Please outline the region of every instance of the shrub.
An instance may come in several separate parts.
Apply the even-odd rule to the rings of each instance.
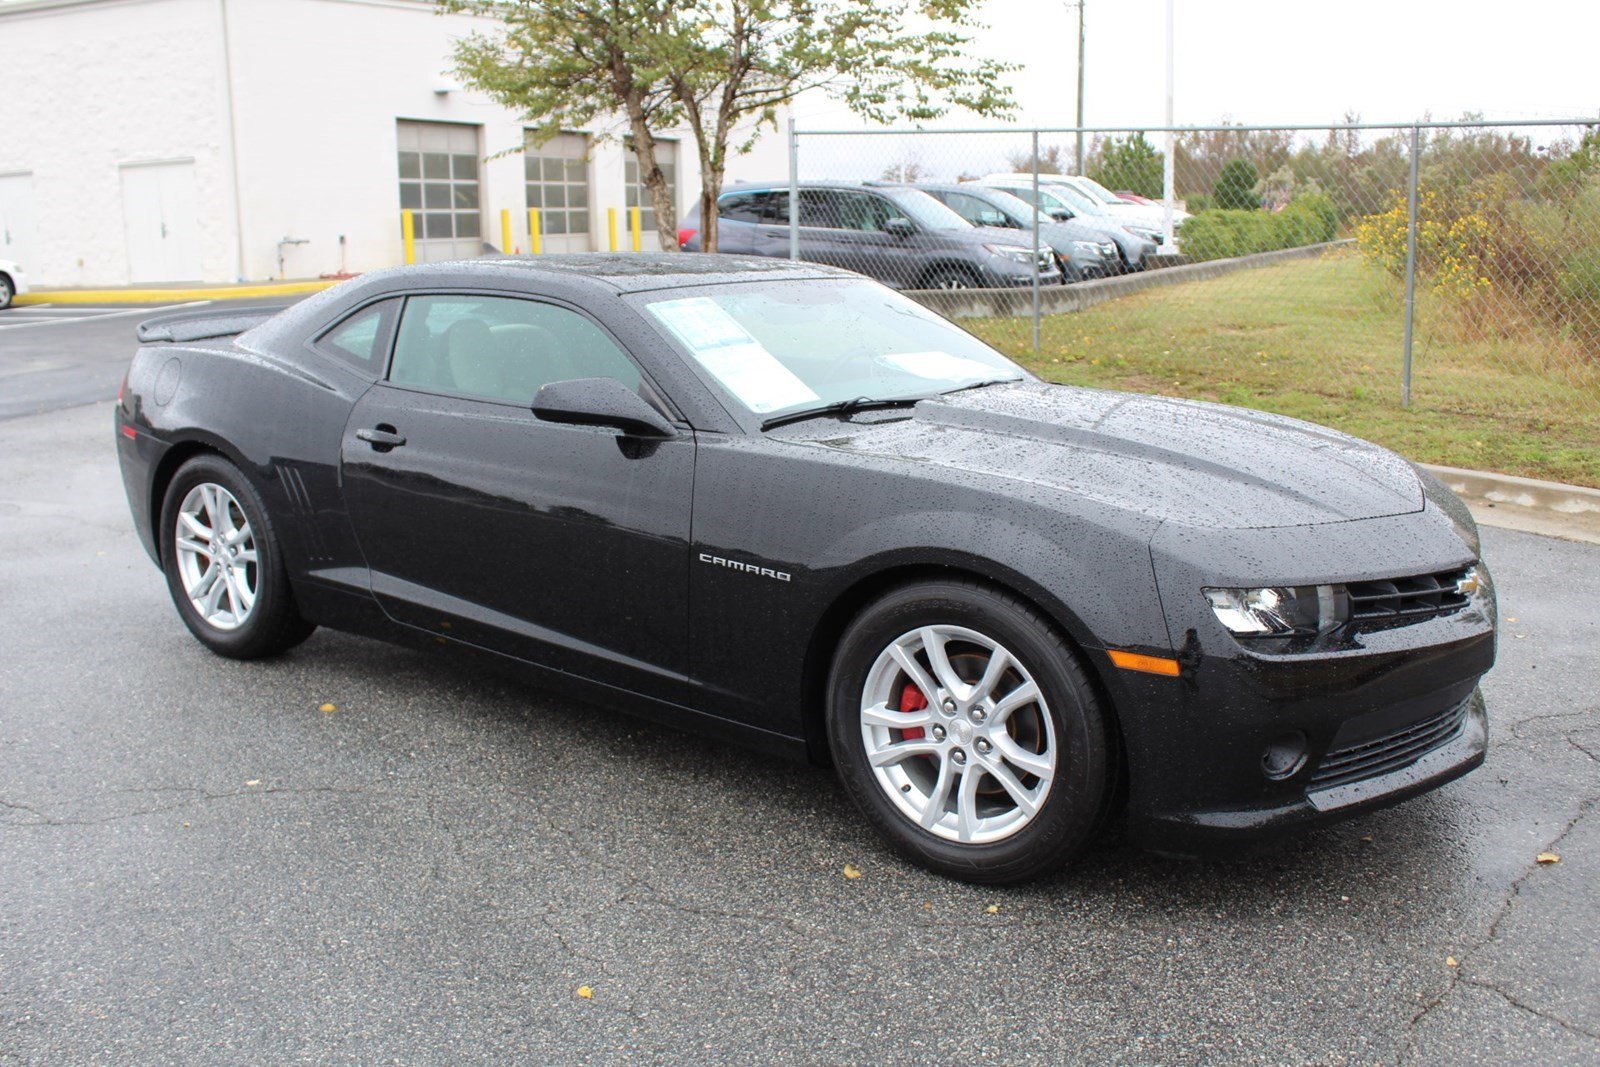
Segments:
[[[1227,162],[1213,187],[1213,197],[1217,208],[1225,210],[1253,210],[1259,208],[1260,201],[1255,189],[1259,179],[1256,166],[1248,160],[1236,158]]]
[[[1194,261],[1204,261],[1315,244],[1332,240],[1338,229],[1338,212],[1330,199],[1322,193],[1310,193],[1297,198],[1281,211],[1274,213],[1257,210],[1211,210],[1196,214],[1184,222],[1181,234],[1182,252]]]

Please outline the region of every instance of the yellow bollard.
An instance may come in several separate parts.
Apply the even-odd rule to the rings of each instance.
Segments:
[[[630,208],[630,221],[632,249],[635,253],[642,251],[641,218],[642,213],[640,207]]]
[[[501,234],[502,238],[501,249],[503,254],[509,255],[513,253],[512,242],[511,217],[509,209],[501,209]]]
[[[408,265],[415,263],[415,214],[413,210],[402,210],[402,228],[404,263]]]
[[[536,208],[528,208],[530,242],[530,247],[532,254],[542,254],[542,236],[540,214],[540,210]]]
[[[618,250],[617,223],[616,209],[612,207],[607,209],[608,221],[609,249],[613,253]]]

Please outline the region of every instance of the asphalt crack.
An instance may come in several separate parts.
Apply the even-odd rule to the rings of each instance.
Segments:
[[[1512,911],[1525,883],[1542,866],[1535,860],[1512,883],[1484,934],[1460,952],[1457,968],[1453,968],[1444,988],[1414,1013],[1407,1024],[1404,1044],[1397,1057],[1397,1064],[1412,1061],[1416,1058],[1416,1032],[1419,1025],[1434,1011],[1446,1002],[1460,985],[1466,984],[1494,992],[1518,1009],[1555,1023],[1570,1032],[1599,1039],[1600,1035],[1521,1001],[1492,983],[1482,979],[1473,978],[1464,973],[1473,954],[1498,939],[1501,926]],[[1580,803],[1577,811],[1544,850],[1555,852],[1581,821],[1591,813],[1600,797],[1591,796]]]

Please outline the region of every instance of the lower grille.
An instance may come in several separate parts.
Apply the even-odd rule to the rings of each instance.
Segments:
[[[1404,768],[1451,739],[1460,729],[1468,710],[1468,700],[1449,709],[1381,737],[1329,751],[1310,778],[1310,789],[1328,788],[1381,775]]]

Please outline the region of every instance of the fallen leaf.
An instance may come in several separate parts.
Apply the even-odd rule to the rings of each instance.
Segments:
[[[1453,968],[1459,966],[1459,962],[1455,956],[1447,956],[1446,965]]]
[[[1509,623],[1514,623],[1518,621],[1518,617],[1514,616],[1508,616],[1505,621]]]
[[[583,999],[593,999],[593,991],[591,987],[586,984],[577,988],[576,995]]]
[[[337,710],[337,706],[332,703],[322,703],[319,708],[320,711],[326,713],[332,713]]]
[[[1544,865],[1549,865],[1559,863],[1561,858],[1560,855],[1552,852],[1542,852],[1537,857],[1537,863]]]
[[[1364,835],[1359,839],[1365,843],[1369,843],[1373,842],[1374,838],[1372,835]]]
[[[843,874],[845,878],[850,880],[859,879],[862,875],[861,870],[852,864],[846,863],[843,868]]]
[[[260,780],[248,780],[244,783],[248,787],[255,787],[260,785]]]
[[[933,906],[931,902],[925,902],[923,906],[925,910],[932,910]]]
[[[998,914],[1000,909],[999,905],[991,904],[986,909],[986,913],[991,915]]]

